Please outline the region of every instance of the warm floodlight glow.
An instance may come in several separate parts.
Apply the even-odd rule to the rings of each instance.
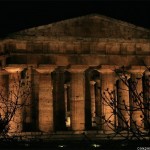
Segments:
[[[94,148],[99,147],[102,145],[96,144],[92,144],[92,147],[96,147]]]
[[[59,149],[60,148],[66,147],[66,145],[58,145]]]
[[[15,73],[20,72],[24,69],[21,67],[6,67],[5,70],[10,73]]]
[[[70,127],[71,126],[71,122],[70,117],[67,117],[66,120],[66,127]]]

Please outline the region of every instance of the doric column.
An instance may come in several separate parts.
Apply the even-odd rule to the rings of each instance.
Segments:
[[[40,74],[39,92],[39,102],[38,106],[39,110],[39,130],[45,132],[49,132],[54,130],[53,113],[53,96],[52,91],[53,89],[51,76],[51,72],[53,72],[56,67],[57,66],[41,66],[40,67],[36,69]]]
[[[101,120],[102,114],[102,104],[101,89],[101,83],[100,79],[96,79],[95,83],[96,81],[95,86],[96,84],[95,92],[95,96],[97,97],[95,97],[96,111],[96,123],[99,130],[103,129],[102,128],[102,118]]]
[[[65,99],[64,97],[65,101],[65,109],[66,119],[67,117],[67,101],[68,97],[67,93],[68,85],[66,84],[64,84],[64,95]]]
[[[5,117],[5,112],[7,112],[6,109],[7,111],[5,103],[8,99],[8,73],[6,71],[2,70],[0,70],[0,119],[4,119]]]
[[[150,71],[148,70],[146,70],[144,74],[144,81],[143,79],[144,83],[143,92],[144,101],[143,99],[144,107],[144,116],[145,114],[144,121],[144,125],[145,129],[149,129],[150,121]]]
[[[144,118],[143,114],[142,110],[143,112],[143,85],[142,80],[143,72],[145,71],[145,67],[141,68],[143,67],[138,66],[134,66],[128,71],[131,73],[130,90],[130,97],[131,113],[131,125],[133,128],[136,124],[136,127],[143,128],[144,126],[143,118]]]
[[[125,74],[126,75],[118,74],[119,78],[117,86],[117,105],[116,103],[117,109],[117,114],[118,126],[122,128],[125,128],[130,126],[130,116],[129,109],[130,111],[129,96],[129,85],[128,83],[129,75]]]
[[[13,106],[10,108],[14,109],[14,107],[18,106],[16,105],[14,104],[17,100],[19,105],[20,104],[22,103],[22,99],[18,98],[20,94],[19,91],[21,92],[21,89],[17,89],[22,87],[19,87],[19,83],[21,79],[20,74],[20,72],[24,69],[21,67],[6,67],[5,69],[8,73],[9,71],[9,101],[12,101],[13,102],[11,106]],[[16,112],[14,113],[16,114],[14,114],[11,112],[13,115],[13,116],[9,124],[10,126],[10,132],[20,132],[22,131],[23,123],[23,110],[18,108],[17,108]]]
[[[104,131],[110,131],[114,128],[114,124],[115,120],[114,119],[115,117],[113,113],[114,107],[111,103],[114,103],[114,89],[115,79],[113,70],[107,66],[103,66],[99,69],[96,69],[100,72],[101,80],[101,87],[102,103],[102,112],[103,120],[102,118],[103,123],[103,127],[102,127]]]
[[[96,106],[95,93],[95,88],[94,84],[95,86],[95,81],[90,81],[90,87],[91,101],[91,111],[92,123],[92,127],[96,126],[95,118],[96,116]]]
[[[71,66],[71,68],[67,70],[70,72],[71,72],[71,104],[71,122],[72,130],[79,130],[81,131],[85,129],[85,74],[84,72],[87,68],[87,66],[77,65],[73,65],[75,66]]]
[[[70,118],[70,103],[69,98],[70,100],[69,95],[69,90],[70,84],[66,84],[68,83],[64,84],[64,88],[65,102],[65,114],[66,118],[65,116],[66,120],[66,127],[70,128],[71,123]]]

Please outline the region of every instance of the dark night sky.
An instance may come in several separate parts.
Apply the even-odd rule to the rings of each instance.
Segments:
[[[32,0],[23,0],[18,1],[10,0],[9,1],[5,0],[6,1],[0,1],[0,37],[2,37],[12,32],[15,32],[23,29],[41,25],[47,24],[61,20],[76,17],[93,13],[98,13],[104,15],[124,21],[132,23],[136,25],[150,29],[150,2],[141,0],[135,1],[129,1],[123,0],[125,1],[103,0],[91,0],[87,1],[83,0],[79,1],[80,0],[72,1],[66,1],[62,0],[56,1],[37,0],[39,1]]]

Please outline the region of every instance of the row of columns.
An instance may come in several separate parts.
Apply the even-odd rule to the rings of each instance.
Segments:
[[[146,106],[149,107],[149,103],[150,93],[149,95],[150,86],[146,84],[146,88],[148,88],[148,89],[147,93],[144,88],[143,90],[144,85],[143,80],[143,74],[145,79],[150,81],[149,71],[145,71],[145,67],[132,67],[129,71],[128,69],[128,74],[124,74],[123,76],[128,79],[122,80],[121,79],[121,74],[116,77],[116,74],[112,69],[108,68],[102,68],[97,70],[100,72],[101,80],[101,92],[102,110],[103,111],[99,112],[103,118],[101,121],[102,126],[101,129],[108,131],[114,129],[116,125],[117,126],[122,128],[126,128],[129,127],[142,129],[147,128],[146,126],[146,122],[148,122],[150,118],[149,117],[149,108],[144,110],[144,105],[148,105]],[[91,86],[90,84],[91,90],[91,110],[92,118],[95,118],[95,113],[97,109],[96,108],[94,104],[94,101],[96,104],[96,100],[94,88],[95,81],[91,81]],[[115,100],[116,99],[117,100],[115,104],[116,106],[109,104],[111,103],[111,99]],[[115,108],[112,107],[116,107],[116,111],[115,115],[114,112]],[[130,88],[134,86],[135,90]],[[115,85],[117,82],[117,90]],[[148,121],[144,121],[144,118],[148,119],[146,120]],[[115,92],[112,95],[111,92]],[[147,102],[144,100],[147,99]],[[136,85],[133,84],[136,83]],[[99,124],[99,122],[96,123]],[[143,111],[148,111],[146,112]]]
[[[54,121],[55,117],[54,112],[54,104],[52,91],[53,91],[51,74],[56,68],[56,66],[43,66],[36,69],[36,71],[40,73],[39,86],[39,100],[38,104],[39,116],[39,128],[41,131],[48,132],[53,131],[55,126]],[[76,131],[77,130],[84,130],[85,128],[85,70],[89,67],[81,65],[77,65],[75,66],[70,67],[72,68],[67,69],[71,74],[70,86],[71,106],[70,104],[71,122],[71,129]],[[112,69],[106,67],[104,68],[97,69],[99,72],[101,76],[101,82],[102,83],[97,86],[101,86],[101,94],[99,93],[100,96],[103,96],[104,92],[106,97],[108,96],[106,90],[113,91],[115,87],[114,88],[115,82],[115,74],[112,70]],[[129,102],[129,91],[127,86],[121,81],[119,81],[118,87],[119,85],[118,94],[119,92],[118,100],[121,108],[122,105],[123,99],[128,106]],[[102,104],[102,107],[101,105],[102,108],[98,111],[99,115],[104,115],[107,121],[108,117],[112,123],[115,119],[113,115],[110,118],[110,113],[112,113],[112,109],[107,105],[105,100],[101,103],[99,100],[97,103],[98,105]],[[92,86],[96,83],[93,81],[91,84],[90,90],[91,94],[91,112],[92,118],[95,118],[96,98],[94,92],[94,86]],[[24,69],[17,67],[19,68],[13,68],[9,67],[5,68],[10,74],[9,85],[11,89],[11,83],[13,86],[13,81],[11,81],[11,77],[16,78],[16,72],[20,72]],[[20,113],[21,112],[17,112],[13,119],[16,122],[12,121],[13,126],[17,125],[17,130],[21,132],[22,128],[21,123],[17,124],[14,123],[20,121],[21,122],[22,118],[18,116],[21,116]],[[139,74],[139,70],[138,68],[136,69],[132,69],[131,72],[131,78],[132,80],[136,79]],[[139,118],[139,115],[142,115],[140,110],[135,113],[133,113],[133,118],[139,125],[141,122]],[[26,116],[26,122],[32,122],[31,111],[31,107],[26,107],[28,113]],[[108,124],[103,124],[103,129],[105,130],[109,130],[114,127],[112,126],[113,127],[106,125]],[[0,81],[1,85],[6,84],[2,73],[1,74]],[[140,80],[137,91],[138,92],[142,91],[142,83]],[[126,111],[122,112],[124,115],[125,119],[129,120],[128,116],[129,116]],[[31,104],[32,96],[28,99],[27,103]],[[5,92],[5,86],[1,87]],[[140,73],[140,76],[144,71],[143,69]],[[29,70],[29,74],[33,74],[30,72]],[[123,90],[120,89],[125,89]]]

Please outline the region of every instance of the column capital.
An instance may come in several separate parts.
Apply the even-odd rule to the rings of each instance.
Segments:
[[[94,85],[96,82],[92,80],[90,81],[90,85]]]
[[[23,71],[24,67],[18,66],[10,66],[3,68],[9,73],[21,73],[19,72]]]
[[[116,79],[121,79],[121,78],[124,79],[128,79],[126,80],[130,79],[131,75],[129,74],[123,74],[125,75],[121,74],[119,75],[118,76]],[[120,78],[119,77],[120,75]]]
[[[123,72],[118,72],[116,73],[115,74],[115,81],[122,79],[124,79],[128,80],[131,76],[132,75],[128,72],[122,73]]]
[[[81,73],[85,71],[87,69],[88,69],[89,66],[85,65],[73,65],[69,66],[69,68],[67,70],[72,73]]]
[[[98,66],[96,69],[98,72],[103,73],[109,73],[107,74],[112,73],[114,73],[114,70],[119,68],[118,67],[118,66],[113,65],[115,66],[109,65],[100,65],[102,66]]]
[[[144,66],[131,66],[127,71],[130,73],[143,74],[146,69],[146,67]]]
[[[39,65],[38,69],[37,67],[36,70],[36,71],[42,74],[49,74],[55,70],[57,66],[55,65]]]

